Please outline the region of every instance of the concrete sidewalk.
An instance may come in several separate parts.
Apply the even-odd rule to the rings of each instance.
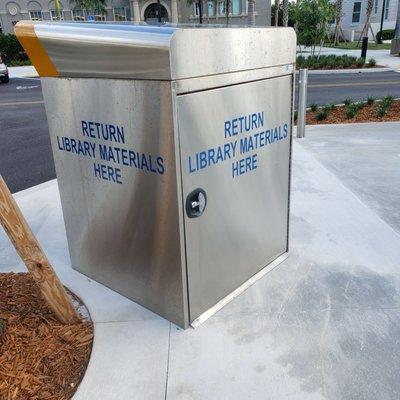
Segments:
[[[18,67],[9,67],[9,74],[10,78],[36,78],[39,76],[34,66],[20,66]]]
[[[305,139],[301,141],[302,146],[309,150],[331,171],[366,204],[394,229],[400,233],[400,137],[400,122],[388,122],[386,123],[367,123],[332,125],[319,125],[307,126]]]
[[[378,400],[397,399],[400,392],[400,270],[400,236],[352,192],[332,170],[328,170],[314,155],[311,132],[306,140],[294,142],[291,208],[291,245],[289,258],[198,328],[184,331],[141,307],[71,269],[56,180],[16,194],[16,198],[34,231],[64,282],[84,300],[90,311],[95,325],[94,347],[87,372],[74,398],[79,399],[197,400],[326,399]],[[5,235],[0,232],[0,271],[25,270]]]

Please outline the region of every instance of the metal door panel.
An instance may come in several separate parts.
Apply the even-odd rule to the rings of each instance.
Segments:
[[[178,119],[182,170],[183,198],[199,187],[207,193],[207,204],[203,214],[196,218],[188,218],[185,213],[185,229],[190,321],[195,319],[222,299],[276,258],[287,251],[287,233],[291,111],[292,75],[178,96]],[[240,139],[262,132],[273,131],[275,127],[281,127],[281,133],[277,140],[244,154],[240,154]],[[218,155],[218,146],[232,145],[231,158],[225,153],[226,159],[214,164],[212,160],[209,166],[196,170],[196,153],[212,149]],[[229,133],[238,133],[232,128],[234,119],[254,114],[261,115],[263,115],[250,131],[229,137]],[[232,163],[256,154],[256,168],[232,178]],[[226,120],[231,129],[225,132]],[[287,131],[285,138],[282,130],[285,125]],[[234,154],[233,147],[237,149]]]

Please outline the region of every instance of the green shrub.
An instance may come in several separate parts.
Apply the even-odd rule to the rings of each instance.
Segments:
[[[356,108],[359,110],[363,109],[365,107],[366,103],[361,101],[362,102],[359,102],[355,103]]]
[[[328,113],[329,114],[330,114],[332,110],[331,105],[324,105],[326,106],[322,107],[322,111],[324,111]]]
[[[312,112],[316,112],[318,109],[318,104],[314,103],[313,102],[310,106],[310,108]]]
[[[298,68],[303,68],[306,64],[306,58],[304,56],[300,55],[298,57],[297,55],[296,63]]]
[[[379,117],[383,117],[387,114],[388,108],[382,101],[378,106],[377,109],[377,116]]]
[[[385,96],[382,100],[382,104],[383,104],[389,109],[393,103],[394,101],[394,96],[390,95]]]
[[[327,68],[332,69],[336,69],[338,65],[337,65],[338,63],[336,59],[334,58],[332,59],[328,59],[327,62]]]
[[[331,111],[335,110],[336,106],[334,103],[331,103],[329,106],[329,107]]]
[[[343,102],[346,107],[350,106],[353,102],[353,100],[349,98],[346,98]]]
[[[379,37],[381,34],[382,31],[382,40],[390,40],[394,38],[395,29],[387,29],[385,30],[380,31],[377,33],[377,37]]]
[[[365,63],[365,59],[361,57],[360,57],[356,59],[356,63],[357,67],[361,67],[364,66]]]
[[[354,103],[348,106],[346,110],[346,116],[349,120],[350,119],[354,118],[357,114],[359,110],[358,105]]]
[[[23,49],[15,35],[9,34],[0,34],[0,53],[4,56],[5,62],[11,64],[17,61],[25,61],[28,59]]]
[[[372,105],[375,101],[375,98],[371,96],[368,96],[366,102],[368,105]]]
[[[346,55],[342,55],[341,58],[341,63],[344,69],[345,68],[349,68],[353,63],[352,57],[350,57]]]
[[[369,68],[374,67],[376,66],[376,60],[374,58],[370,58],[368,61],[368,65],[367,63],[368,67],[371,67]]]
[[[330,112],[325,109],[320,109],[315,115],[315,119],[318,121],[326,120],[328,117]]]

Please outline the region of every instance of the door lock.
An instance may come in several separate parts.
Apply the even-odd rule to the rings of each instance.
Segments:
[[[207,202],[207,198],[206,194],[204,190],[200,188],[193,190],[187,197],[186,202],[186,213],[189,218],[194,218],[198,217],[202,215],[206,207]]]

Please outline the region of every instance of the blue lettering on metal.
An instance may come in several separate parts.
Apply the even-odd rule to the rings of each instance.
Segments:
[[[258,154],[254,152],[268,147],[274,143],[287,139],[289,131],[289,124],[285,122],[277,126],[265,127],[266,123],[264,110],[246,115],[239,116],[226,120],[223,124],[224,138],[227,142],[195,153],[188,156],[188,169],[189,173],[194,173],[224,162],[228,160],[232,160],[232,179],[258,168]],[[242,155],[245,157],[238,158]]]
[[[93,164],[93,177],[118,184],[123,184],[121,166],[128,167],[159,175],[163,175],[165,171],[164,158],[160,155],[156,155],[139,152],[134,149],[123,147],[126,144],[124,127],[113,124],[107,124],[99,122],[81,120],[81,129],[82,139],[78,139],[65,136],[56,136],[58,150],[80,156],[91,158],[95,160]],[[95,142],[91,139],[97,139]]]

